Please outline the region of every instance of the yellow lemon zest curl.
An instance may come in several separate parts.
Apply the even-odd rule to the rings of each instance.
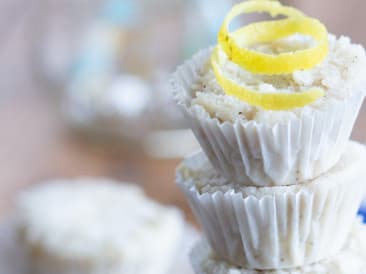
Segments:
[[[228,59],[242,68],[250,72],[257,74],[273,75],[288,74],[298,70],[303,70],[310,69],[322,62],[326,57],[328,53],[328,34],[324,25],[316,19],[305,16],[302,12],[294,8],[283,6],[278,2],[269,0],[250,0],[234,6],[225,19],[218,36],[218,44],[211,56],[211,61],[214,72],[218,82],[227,94],[238,98],[250,104],[270,110],[286,110],[298,107],[302,107],[313,102],[323,96],[324,92],[322,89],[316,88],[301,92],[293,93],[260,93],[240,86],[233,81],[225,77],[220,68],[221,62],[217,51],[222,51],[227,55]],[[255,43],[267,43],[272,41],[290,36],[297,33],[300,34],[310,36],[316,41],[316,45],[310,48],[277,54],[277,55],[263,53],[247,48]],[[238,16],[244,13],[251,13],[254,12],[268,12],[273,17],[280,15],[284,15],[288,18],[274,21],[268,21],[253,23],[243,27],[232,33],[228,33],[228,28],[231,21]]]
[[[220,68],[219,63],[220,63],[218,53],[216,48],[211,58],[211,62],[215,76],[219,84],[224,87],[226,95],[234,96],[241,100],[246,102],[249,104],[262,107],[263,109],[272,110],[286,110],[291,109],[297,107],[302,107],[313,102],[318,99],[324,95],[324,90],[319,88],[314,88],[303,92],[295,93],[260,93],[239,85],[233,81],[225,77]]]

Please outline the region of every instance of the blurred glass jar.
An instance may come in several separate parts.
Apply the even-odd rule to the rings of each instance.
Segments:
[[[88,1],[88,8],[78,27],[72,28],[77,22],[71,24],[72,37],[66,38],[61,42],[72,44],[68,53],[64,49],[65,57],[59,54],[60,43],[48,44],[48,50],[43,50],[46,75],[50,79],[61,84],[64,88],[64,112],[71,125],[75,128],[81,129],[93,136],[101,137],[109,141],[113,139],[145,148],[155,156],[180,156],[198,147],[183,118],[169,96],[169,75],[180,62],[191,55],[199,49],[214,43],[216,39],[216,32],[225,13],[230,7],[229,1],[223,0],[214,5],[208,0],[109,0],[105,1]],[[57,36],[51,28],[51,33],[46,33],[46,40],[53,36]],[[85,4],[76,6],[73,2],[73,9],[85,8]],[[75,35],[79,31],[79,37]]]
[[[35,38],[31,41],[33,49],[32,53],[30,57],[35,68],[33,72],[38,79],[49,88],[60,90],[64,85],[67,80],[68,73],[70,66],[78,52],[77,50],[80,44],[80,36],[89,26],[90,21],[93,20],[103,4],[104,0],[37,0],[32,3],[34,11],[32,36]]]

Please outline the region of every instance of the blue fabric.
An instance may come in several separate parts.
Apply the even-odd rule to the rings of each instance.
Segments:
[[[365,224],[366,222],[366,207],[364,206],[362,207],[361,207],[358,213],[359,215],[363,217],[363,220]]]

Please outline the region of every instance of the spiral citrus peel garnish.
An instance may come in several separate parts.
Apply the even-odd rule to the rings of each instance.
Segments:
[[[318,20],[308,17],[299,11],[293,8],[283,6],[278,2],[266,0],[260,0],[254,1],[252,0],[238,5],[234,6],[225,19],[218,36],[219,44],[226,53],[231,61],[251,72],[263,74],[278,74],[291,73],[296,70],[305,69],[310,69],[322,61],[327,56],[328,47],[327,30]],[[255,43],[263,43],[286,37],[297,33],[310,36],[317,42],[317,46],[307,49],[294,52],[271,55],[254,51],[244,47],[250,46]],[[250,13],[253,12],[269,12],[271,16],[284,15],[289,18],[275,21],[268,21],[250,24],[242,28],[230,35],[228,32],[228,27],[230,23],[234,18],[243,13]]]
[[[318,99],[324,95],[324,90],[319,88],[315,88],[305,91],[293,93],[263,93],[243,87],[226,77],[220,69],[222,63],[219,52],[225,53],[230,61],[238,65],[242,68],[252,73],[259,74],[273,75],[288,74],[298,70],[303,70],[310,69],[322,62],[328,54],[328,34],[325,26],[316,19],[308,17],[301,12],[291,7],[282,6],[279,2],[268,0],[251,0],[234,6],[225,19],[218,36],[218,45],[214,50],[211,57],[211,62],[217,81],[224,90],[226,94],[236,97],[250,104],[270,110],[286,110],[307,105]],[[247,48],[253,44],[266,43],[293,35],[294,34],[300,34],[310,36],[316,41],[316,46],[306,49],[282,53],[276,55],[263,53]],[[288,18],[274,21],[268,21],[253,23],[241,28],[233,33],[228,33],[228,28],[231,21],[239,15],[254,12],[267,12],[273,17],[280,15],[284,15]]]

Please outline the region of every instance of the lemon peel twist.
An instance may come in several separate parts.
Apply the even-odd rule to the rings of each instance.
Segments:
[[[311,103],[324,95],[324,90],[318,88],[314,88],[303,92],[295,93],[260,93],[256,91],[241,86],[237,84],[233,81],[225,77],[222,71],[221,71],[219,63],[218,49],[216,48],[213,53],[211,58],[211,62],[215,76],[218,82],[224,88],[226,95],[234,96],[241,100],[246,102],[252,105],[261,107],[268,110],[286,110],[297,107],[302,107],[306,105]]]
[[[328,35],[326,27],[316,19],[305,16],[302,12],[294,8],[283,6],[278,2],[267,0],[250,0],[234,6],[225,19],[218,36],[218,44],[211,56],[211,63],[218,82],[227,94],[238,98],[250,104],[270,110],[286,110],[307,105],[318,99],[324,95],[324,90],[318,88],[314,88],[306,91],[294,93],[260,93],[238,85],[233,81],[225,77],[220,68],[221,62],[217,51],[222,51],[227,55],[228,59],[242,68],[250,72],[257,74],[275,75],[292,73],[297,70],[303,70],[312,68],[323,61],[328,53]],[[310,36],[316,41],[316,45],[311,48],[282,53],[275,55],[258,52],[247,47],[257,43],[264,43],[287,37],[297,33],[304,35]],[[249,24],[232,33],[228,33],[228,28],[231,21],[238,16],[244,13],[251,13],[253,12],[267,12],[273,17],[280,15],[284,15],[288,18],[275,21],[266,21]]]

